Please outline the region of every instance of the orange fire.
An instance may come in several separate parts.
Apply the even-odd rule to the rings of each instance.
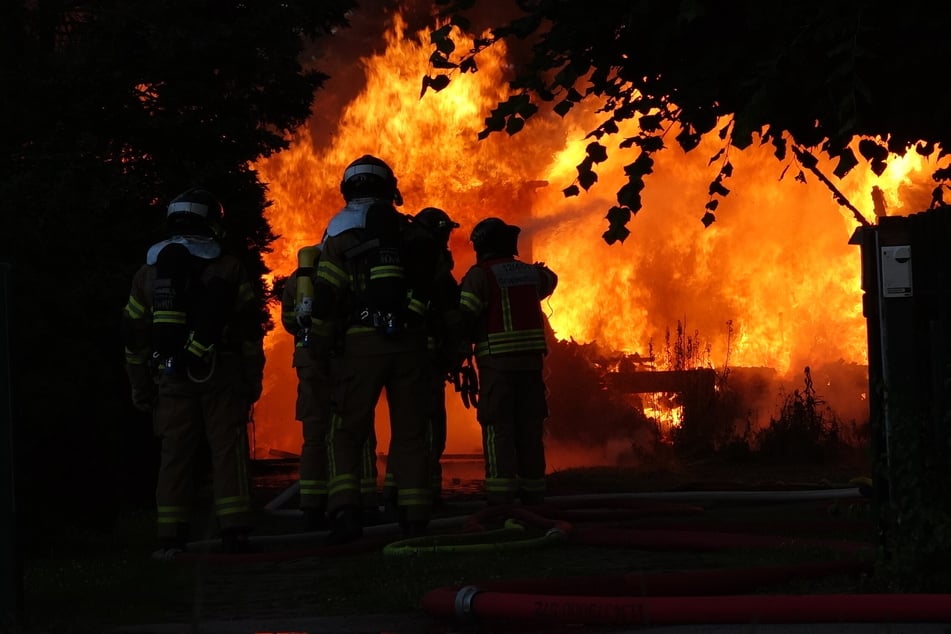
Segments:
[[[719,205],[716,223],[705,229],[701,222],[708,186],[718,167],[707,162],[720,148],[714,136],[688,155],[673,147],[659,154],[643,194],[643,209],[629,224],[632,233],[623,244],[606,245],[601,238],[624,165],[634,159],[633,150],[613,150],[610,160],[598,166],[600,181],[580,197],[564,198],[560,190],[572,183],[597,117],[594,106],[574,109],[567,118],[535,116],[518,135],[494,134],[481,142],[476,138],[485,116],[505,95],[505,49],[499,46],[484,53],[478,73],[456,76],[447,89],[418,98],[431,50],[428,31],[409,32],[401,16],[395,15],[379,52],[362,57],[363,88],[346,104],[336,106],[335,77],[317,94],[314,122],[299,132],[288,150],[254,165],[269,186],[268,221],[279,236],[265,260],[274,275],[288,275],[295,267],[298,247],[319,242],[326,224],[343,203],[339,190],[340,175],[350,161],[366,152],[381,157],[395,169],[408,214],[427,206],[441,207],[463,225],[451,239],[459,279],[474,261],[467,235],[478,219],[494,214],[522,227],[521,258],[546,262],[560,277],[558,289],[544,305],[557,338],[582,343],[595,341],[610,350],[645,353],[662,348],[665,334],[680,325],[703,340],[707,367],[754,366],[775,368],[780,375],[794,375],[823,362],[867,363],[866,329],[861,310],[859,250],[847,242],[857,222],[814,177],[804,184],[793,179],[799,166],[791,166],[784,178],[770,146],[728,151],[735,175],[724,184],[732,191]],[[294,420],[296,377],[291,366],[292,338],[279,327],[268,336],[264,394],[256,408],[255,444],[257,456],[300,451],[300,427]],[[913,153],[893,160],[881,178],[858,167],[838,187],[874,223],[872,186],[881,188],[889,216],[925,210],[930,200],[932,163]],[[481,452],[481,440],[474,416],[449,389],[449,453]],[[386,410],[381,404],[378,419],[381,452],[387,447]],[[617,139],[634,134],[633,123]]]

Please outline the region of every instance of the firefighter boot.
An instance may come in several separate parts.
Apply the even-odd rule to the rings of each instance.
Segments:
[[[238,529],[224,529],[221,533],[221,549],[223,553],[230,554],[246,554],[259,552],[258,548],[250,542],[249,534],[250,530],[237,528]]]
[[[324,508],[302,508],[303,520],[303,528],[304,532],[314,532],[326,530],[328,528],[328,524]]]
[[[399,509],[399,524],[401,531],[402,538],[409,539],[424,536],[428,534],[428,520],[412,519],[414,520],[407,519],[405,509],[401,507]]]
[[[327,545],[337,545],[347,543],[358,539],[363,536],[363,529],[360,508],[355,506],[346,506],[335,511],[331,520],[330,531],[323,542]]]
[[[156,550],[151,553],[151,558],[155,560],[165,561],[174,559],[176,555],[187,550],[187,546],[189,530],[189,525],[184,523],[180,523],[175,526],[175,536],[163,536],[159,538]]]

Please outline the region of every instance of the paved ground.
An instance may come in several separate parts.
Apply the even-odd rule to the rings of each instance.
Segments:
[[[300,612],[291,617],[274,610],[269,616],[240,620],[199,620],[195,622],[173,622],[128,626],[113,630],[111,634],[351,634],[500,634],[514,632],[531,632],[551,634],[609,633],[670,634],[934,634],[951,634],[951,623],[791,623],[769,624],[758,623],[679,625],[652,627],[543,626],[493,622],[461,621],[446,622],[421,611],[411,614],[388,615],[383,614],[336,617],[301,616]],[[753,491],[707,492],[669,492],[666,499],[679,500],[691,495],[702,495],[708,500],[718,496],[754,501],[762,492]],[[825,496],[828,492],[817,491],[813,493],[791,492],[787,494],[799,496]],[[284,502],[275,497],[273,506],[278,507]],[[574,496],[584,500],[593,496]],[[383,533],[386,527],[375,527]]]

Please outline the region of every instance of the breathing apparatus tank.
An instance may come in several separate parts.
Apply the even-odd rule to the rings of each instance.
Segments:
[[[314,290],[313,277],[315,270],[315,266],[321,252],[320,245],[302,247],[298,252],[298,267],[296,273],[296,287],[295,310],[297,322],[300,327],[299,338],[305,345],[309,338],[314,299]]]

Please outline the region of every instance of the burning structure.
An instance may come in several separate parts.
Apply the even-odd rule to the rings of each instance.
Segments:
[[[586,145],[585,135],[597,122],[596,105],[574,108],[566,118],[535,116],[518,135],[495,134],[478,141],[484,117],[505,94],[506,52],[501,45],[486,51],[478,73],[457,77],[446,90],[419,98],[421,77],[429,71],[429,29],[409,25],[413,17],[397,12],[371,24],[366,10],[351,28],[330,39],[328,51],[314,51],[315,59],[332,77],[316,98],[311,124],[300,130],[289,149],[254,165],[270,188],[268,219],[278,238],[265,258],[275,280],[293,271],[299,246],[318,243],[328,220],[342,204],[338,186],[344,166],[364,152],[380,156],[395,169],[408,214],[430,205],[442,208],[463,225],[451,238],[458,279],[475,260],[467,234],[478,220],[491,214],[523,227],[523,260],[544,261],[560,275],[558,291],[545,303],[554,343],[549,361],[551,468],[617,460],[642,433],[666,435],[683,421],[684,407],[700,408],[728,375],[743,402],[739,419],[727,423],[763,426],[779,404],[781,393],[800,383],[808,365],[817,390],[845,421],[867,419],[867,343],[861,303],[859,253],[848,243],[857,219],[837,204],[821,182],[786,178],[768,148],[731,149],[732,191],[719,207],[719,222],[707,228],[699,221],[711,175],[707,159],[720,149],[712,138],[688,155],[673,147],[661,154],[643,194],[643,211],[632,223],[632,235],[621,245],[602,242],[603,218],[620,184],[610,179],[630,157],[615,150],[598,183],[579,198],[565,198],[561,191],[573,182]],[[255,455],[300,451],[300,429],[293,419],[296,378],[290,364],[292,341],[278,328],[268,337],[264,394],[255,411]],[[895,157],[881,176],[855,168],[838,186],[870,220],[884,213],[903,215],[927,207],[931,190],[927,179],[934,166],[921,156]],[[449,453],[479,452],[482,446],[476,421],[449,389]],[[387,446],[386,425],[379,424],[381,450]]]

